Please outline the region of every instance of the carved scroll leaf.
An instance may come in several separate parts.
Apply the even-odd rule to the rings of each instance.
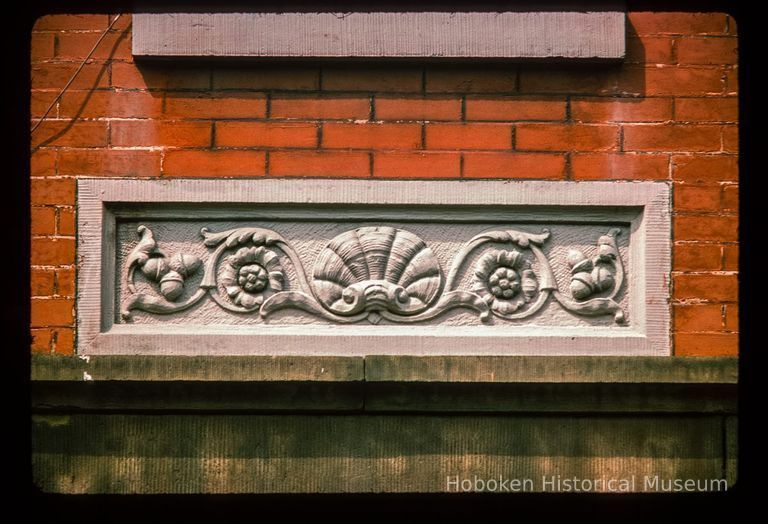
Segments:
[[[549,238],[550,234],[549,230],[544,229],[541,234],[532,234],[515,230],[494,230],[481,233],[469,240],[454,258],[446,282],[446,289],[450,290],[454,289],[459,272],[470,254],[478,247],[488,242],[505,243],[514,243],[521,247],[533,249],[536,246],[541,246]],[[553,285],[554,279],[549,280],[552,271],[548,271],[544,276],[541,284],[543,290]],[[545,266],[549,268],[549,262],[544,258]]]

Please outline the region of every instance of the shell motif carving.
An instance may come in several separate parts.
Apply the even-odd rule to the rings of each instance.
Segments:
[[[427,309],[441,291],[442,273],[437,259],[421,238],[408,231],[390,227],[362,227],[341,234],[331,240],[318,257],[314,266],[312,284],[315,295],[327,309],[339,315],[353,315],[363,311],[387,310],[398,315],[415,315]]]

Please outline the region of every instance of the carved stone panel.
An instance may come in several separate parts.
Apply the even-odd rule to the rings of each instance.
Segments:
[[[324,181],[122,181],[82,180],[79,188],[80,236],[79,351],[84,353],[231,354],[668,354],[669,202],[665,183],[434,182]]]

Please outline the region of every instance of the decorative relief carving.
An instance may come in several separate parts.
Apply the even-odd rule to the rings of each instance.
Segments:
[[[617,324],[625,321],[625,313],[615,299],[623,284],[624,268],[616,241],[620,229],[613,229],[598,239],[596,254],[590,258],[580,251],[571,249],[563,263],[570,268],[571,277],[567,292],[560,292],[550,261],[541,249],[551,236],[546,228],[540,234],[498,229],[478,234],[461,247],[453,257],[445,279],[437,257],[420,237],[407,230],[387,226],[354,228],[336,236],[315,257],[310,281],[300,256],[285,238],[273,230],[256,227],[237,228],[217,233],[202,228],[203,245],[214,249],[207,259],[200,286],[183,301],[186,280],[204,265],[198,257],[181,253],[168,257],[158,249],[152,232],[144,225],[138,227],[139,241],[127,257],[124,270],[126,295],[121,306],[122,317],[129,320],[132,309],[157,314],[175,313],[190,307],[208,296],[225,310],[242,314],[257,313],[265,318],[281,309],[299,309],[337,323],[378,322],[383,318],[396,323],[411,323],[432,319],[454,308],[473,309],[484,322],[493,317],[515,321],[534,315],[552,298],[573,314],[592,316],[612,314]],[[139,293],[134,282],[137,267],[149,281],[159,283],[159,294]],[[469,283],[460,280],[464,267],[471,273]],[[290,278],[283,265],[287,263],[291,267]]]

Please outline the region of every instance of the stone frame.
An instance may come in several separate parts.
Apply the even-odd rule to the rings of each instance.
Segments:
[[[298,59],[310,57],[332,59],[342,58],[389,59],[415,58],[436,60],[481,59],[622,60],[626,51],[626,24],[624,8],[620,2],[611,2],[597,9],[575,6],[568,10],[473,12],[359,12],[337,13],[326,12],[236,13],[138,13],[134,15],[132,51],[136,57],[236,57]]]
[[[77,299],[78,353],[86,355],[107,354],[152,354],[349,355],[391,354],[418,355],[492,355],[515,354],[568,355],[669,355],[669,280],[671,244],[670,223],[670,190],[664,182],[429,181],[234,179],[117,180],[93,178],[78,180],[78,295]],[[510,352],[508,336],[469,337],[457,335],[423,337],[391,336],[268,334],[270,344],[254,344],[254,332],[222,333],[213,328],[199,332],[114,326],[114,292],[109,283],[114,281],[114,240],[117,205],[161,202],[224,204],[250,203],[289,204],[360,204],[460,206],[506,206],[548,206],[560,211],[562,217],[579,215],[578,207],[587,207],[596,217],[622,217],[631,224],[630,259],[634,269],[629,282],[635,312],[634,329],[617,334],[575,337],[566,330],[539,336],[524,331],[518,336],[526,342]]]

